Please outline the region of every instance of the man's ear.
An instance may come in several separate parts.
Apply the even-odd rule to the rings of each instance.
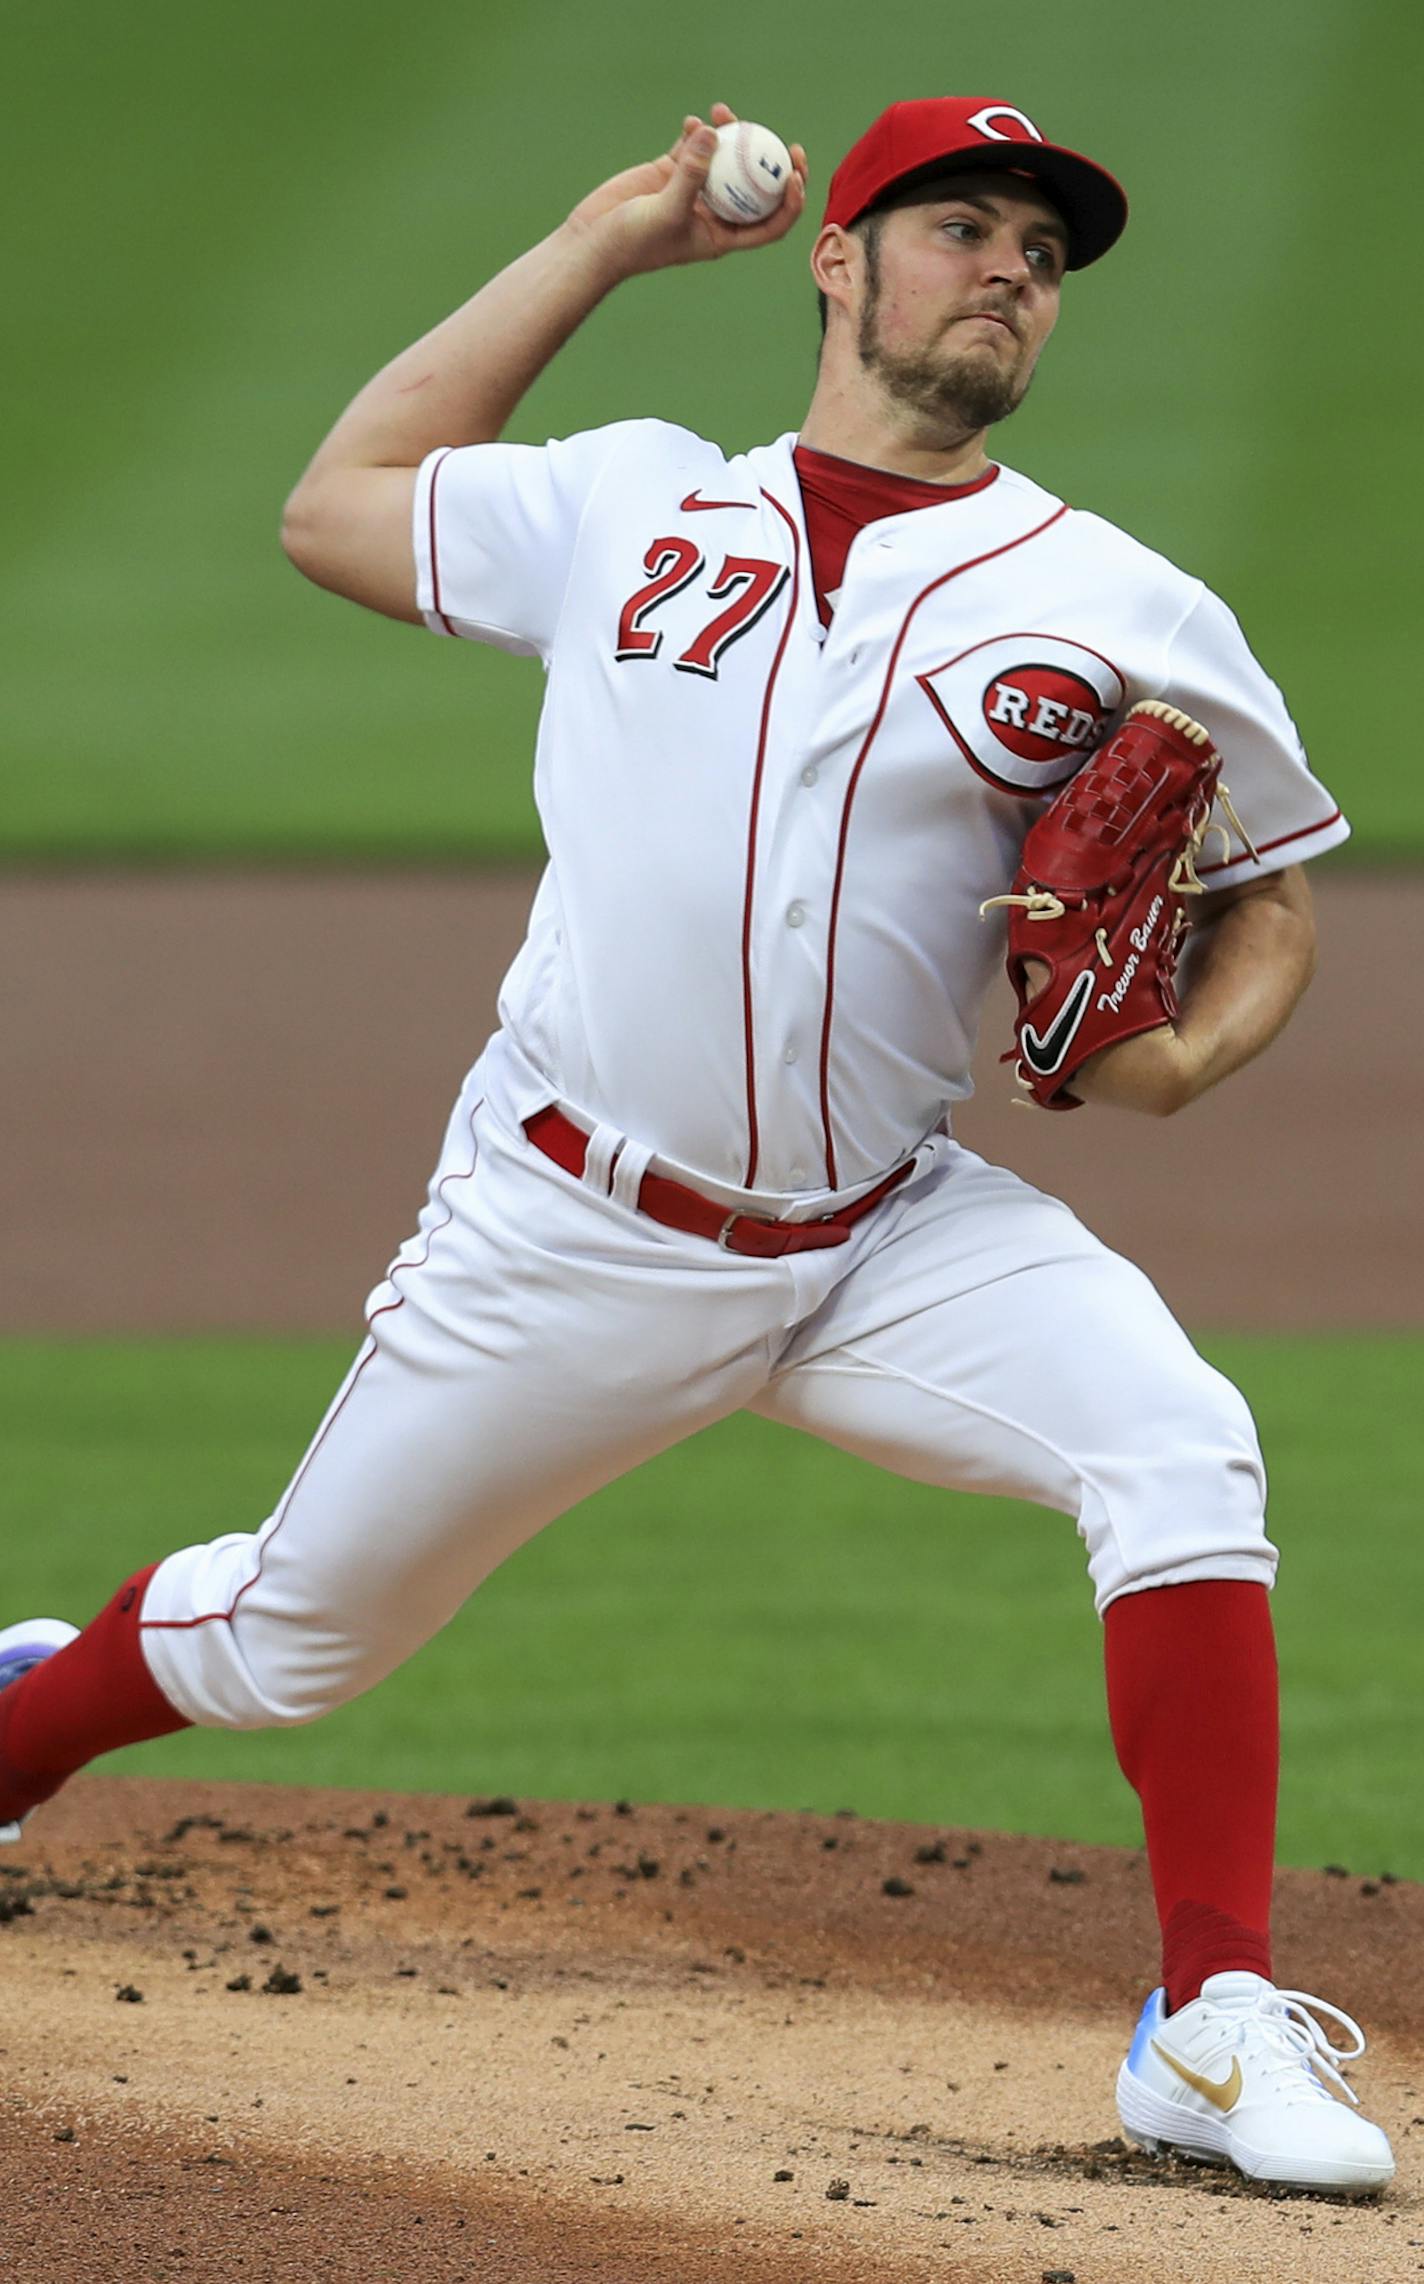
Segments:
[[[863,252],[848,230],[838,224],[828,224],[821,230],[810,252],[810,268],[816,286],[828,301],[844,308],[849,306],[857,272],[856,265],[863,257]]]

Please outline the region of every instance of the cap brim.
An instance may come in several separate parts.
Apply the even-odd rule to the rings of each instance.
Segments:
[[[971,170],[1029,175],[1041,183],[1061,214],[1069,232],[1068,269],[1078,270],[1097,260],[1114,245],[1126,226],[1128,211],[1125,193],[1108,171],[1076,153],[1059,146],[1017,139],[988,146],[979,141],[969,148],[948,151],[911,170],[881,191],[862,213],[900,199],[906,191],[950,173]]]

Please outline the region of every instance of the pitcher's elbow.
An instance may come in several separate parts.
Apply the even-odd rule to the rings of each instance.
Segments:
[[[281,547],[291,563],[307,577],[319,581],[319,523],[314,513],[309,488],[300,482],[285,501],[280,526]]]

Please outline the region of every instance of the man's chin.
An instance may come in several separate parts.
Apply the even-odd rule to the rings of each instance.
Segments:
[[[978,354],[956,357],[952,366],[940,372],[933,390],[933,399],[945,412],[973,429],[987,427],[1010,416],[1020,403],[1027,387],[1016,370],[1006,369],[1002,358],[989,349]]]
[[[1028,377],[1021,373],[1021,346],[1007,330],[985,328],[984,338],[957,344],[951,354],[888,352],[878,344],[864,360],[889,395],[900,404],[960,432],[974,433],[1010,416],[1026,393]]]
[[[974,334],[969,339],[956,342],[943,367],[947,377],[972,376],[981,385],[992,378],[998,385],[1018,388],[1023,354],[1021,345],[1013,334],[1000,326]]]

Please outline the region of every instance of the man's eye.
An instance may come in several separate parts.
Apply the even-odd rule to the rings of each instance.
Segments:
[[[979,235],[979,226],[971,221],[960,219],[950,219],[945,226],[950,232],[960,232],[975,236]]]
[[[1038,267],[1051,274],[1056,270],[1057,259],[1055,250],[1046,245],[1038,245],[1027,248],[1029,259]]]

